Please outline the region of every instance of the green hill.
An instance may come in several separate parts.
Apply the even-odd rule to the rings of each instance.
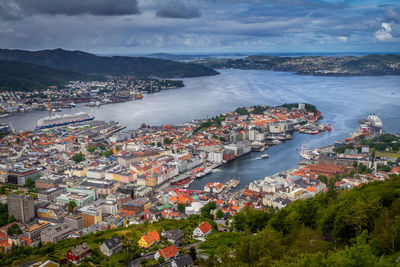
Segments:
[[[352,190],[336,192],[331,189],[327,192],[306,200],[297,200],[286,207],[276,212],[272,210],[266,212],[257,210],[246,209],[234,216],[233,227],[238,232],[228,233],[218,233],[212,236],[204,243],[199,246],[212,255],[204,265],[209,266],[341,266],[398,266],[397,260],[400,255],[400,176],[394,176],[386,182],[375,182],[367,184]]]
[[[71,80],[86,80],[90,78],[90,76],[85,74],[57,69],[48,67],[13,61],[0,60],[0,91],[9,90],[29,90],[46,88],[51,85],[60,86]]]
[[[191,63],[185,63],[168,60],[140,57],[128,57],[118,56],[108,57],[100,56],[80,51],[69,51],[61,49],[34,51],[0,49],[0,59],[5,60],[10,60],[34,64],[71,71],[89,74],[111,75],[126,74],[137,75],[146,77],[151,76],[166,78],[193,77],[214,75],[219,73],[210,68]]]
[[[205,66],[218,69],[228,68],[239,69],[246,69],[280,71],[294,72],[297,74],[323,76],[349,76],[400,75],[400,55],[368,55],[361,57],[350,56],[338,57],[316,56],[287,57],[271,56],[249,56],[245,58],[237,59],[214,59],[200,60],[196,62]]]

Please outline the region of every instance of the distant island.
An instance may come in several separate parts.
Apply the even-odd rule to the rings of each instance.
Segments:
[[[216,69],[224,69],[229,68],[233,69],[256,70],[263,70],[293,72],[300,75],[331,76],[367,76],[390,75],[400,75],[400,55],[376,55],[375,54],[361,57],[351,56],[338,57],[318,56],[285,57],[273,56],[250,56],[240,59],[214,59],[200,60],[195,62],[204,66]]]
[[[198,64],[151,58],[141,57],[132,57],[114,56],[110,57],[100,56],[80,51],[70,51],[61,49],[34,51],[0,49],[0,90],[16,90],[21,89],[28,90],[45,88],[50,85],[59,85],[71,80],[93,80],[100,79],[106,75],[132,75],[144,78],[178,78],[217,75],[218,72],[210,68]]]

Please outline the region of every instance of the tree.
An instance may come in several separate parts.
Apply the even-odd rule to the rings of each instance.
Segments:
[[[19,224],[15,224],[11,225],[9,228],[8,226],[7,233],[7,234],[11,236],[14,235],[18,235],[22,234],[22,231],[18,225]]]
[[[76,164],[77,164],[85,160],[85,157],[83,153],[81,151],[80,153],[74,154],[72,158]]]
[[[223,218],[224,214],[224,213],[220,208],[216,213],[216,217],[219,219]]]
[[[178,210],[181,212],[185,212],[185,210],[186,204],[180,203],[178,203]]]
[[[189,254],[193,260],[194,262],[197,258],[197,253],[195,247],[191,246],[190,249]]]
[[[165,262],[165,258],[161,256],[158,258],[158,263],[161,264]]]
[[[325,184],[328,184],[328,180],[327,176],[323,175],[318,175],[318,177],[317,177],[319,181]]]
[[[173,140],[168,138],[169,137],[165,137],[163,141],[165,145],[166,144],[171,144]]]
[[[77,203],[73,200],[71,200],[68,205],[68,210],[71,212],[73,212],[77,206]]]
[[[205,217],[209,217],[210,213],[210,211],[216,209],[216,203],[214,202],[210,202],[208,203],[204,206],[201,209],[201,214]]]
[[[26,180],[26,182],[24,186],[29,188],[30,189],[34,189],[35,187],[35,181],[33,179],[29,178]]]
[[[357,169],[358,165],[358,163],[359,162],[355,161],[353,163],[353,168]]]

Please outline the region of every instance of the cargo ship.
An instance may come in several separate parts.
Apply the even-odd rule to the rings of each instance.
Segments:
[[[72,114],[56,115],[50,117],[46,117],[38,120],[37,127],[36,125],[36,130],[44,129],[49,128],[61,126],[88,121],[95,119],[94,118],[94,117],[89,115],[89,114],[82,112],[78,113]]]

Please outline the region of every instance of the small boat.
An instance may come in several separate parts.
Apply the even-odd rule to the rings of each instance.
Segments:
[[[259,157],[262,159],[268,158],[269,156],[269,155],[265,153],[266,154],[263,154]]]

